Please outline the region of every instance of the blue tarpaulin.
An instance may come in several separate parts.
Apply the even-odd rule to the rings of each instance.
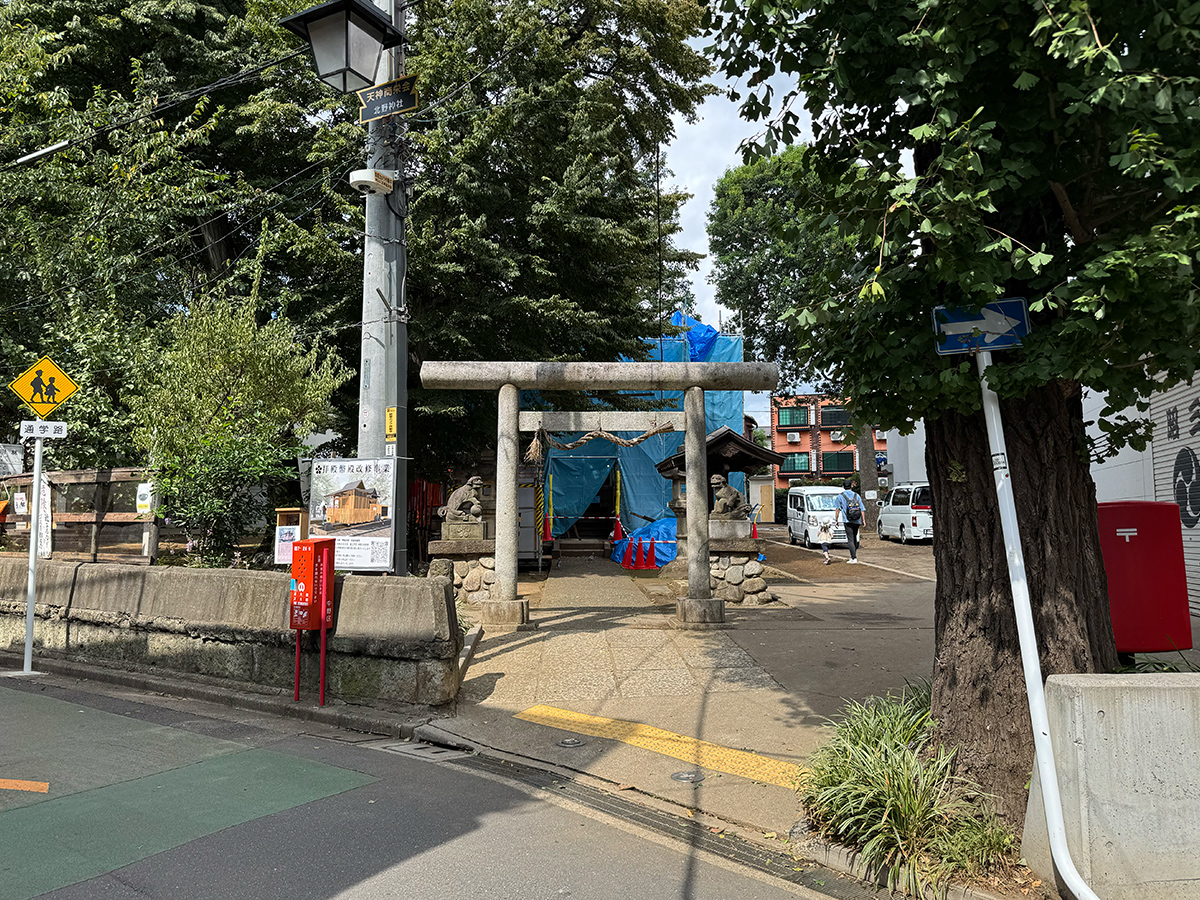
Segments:
[[[651,539],[655,540],[654,551],[655,567],[660,568],[675,559],[677,554],[676,533],[677,520],[673,514],[670,517],[651,523],[632,532],[622,540],[614,542],[612,560],[621,563],[628,546],[632,545],[633,549],[632,561],[636,561],[638,540],[641,540],[644,554],[648,552]]]
[[[719,334],[718,330],[711,326],[704,324],[680,311],[676,311],[671,318],[671,324],[677,326],[684,326],[688,328],[687,336],[689,347],[689,359],[694,362],[701,361],[708,361],[710,352]]]
[[[563,535],[595,500],[612,466],[618,465],[621,479],[621,517],[623,526],[637,528],[647,520],[671,519],[673,529],[674,517],[666,505],[671,497],[671,483],[657,472],[655,465],[678,451],[684,440],[683,433],[673,432],[654,436],[633,447],[622,447],[600,438],[569,451],[548,448],[544,472],[551,486],[552,534]],[[649,340],[652,359],[666,362],[699,361],[740,362],[743,358],[742,336],[725,335],[678,312],[671,318],[674,324],[691,324],[687,336]],[[743,394],[737,391],[705,392],[706,430],[710,433],[725,425],[741,434],[743,423]],[[679,391],[633,392],[650,400],[666,400],[664,409],[683,411],[683,392]],[[745,483],[742,473],[731,473],[730,484],[745,493]],[[578,439],[582,434],[558,435],[564,444]],[[618,436],[628,440],[639,436],[637,432],[619,432]]]

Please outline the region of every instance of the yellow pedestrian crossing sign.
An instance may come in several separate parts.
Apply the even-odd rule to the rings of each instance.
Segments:
[[[60,404],[77,391],[78,387],[48,356],[44,356],[28,369],[10,383],[10,387],[38,417],[44,419],[54,411]]]

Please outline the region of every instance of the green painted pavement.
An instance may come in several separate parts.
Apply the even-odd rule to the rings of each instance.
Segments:
[[[321,763],[266,750],[247,750],[140,778],[0,813],[0,900],[20,900],[100,875],[229,827],[372,783],[373,777]]]

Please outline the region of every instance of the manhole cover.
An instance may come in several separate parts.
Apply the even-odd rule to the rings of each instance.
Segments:
[[[697,783],[703,781],[705,776],[699,772],[683,771],[673,773],[670,777],[672,780],[689,783]]]
[[[568,738],[557,742],[557,746],[568,748],[577,748],[583,746],[587,743],[586,741],[578,738]]]

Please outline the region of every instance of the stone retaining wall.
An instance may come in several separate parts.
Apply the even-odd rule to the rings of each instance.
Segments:
[[[275,689],[291,688],[293,682],[295,633],[288,628],[288,573],[42,561],[38,567],[34,653],[143,671],[169,671],[233,679]],[[457,657],[463,641],[454,605],[454,589],[450,578],[401,578],[353,575],[337,578],[334,629],[328,640],[327,695],[353,701],[389,700],[437,706],[454,699],[458,688]],[[27,562],[13,558],[0,558],[0,647],[22,652],[25,636]],[[315,692],[318,676],[317,631],[302,635],[302,691]]]
[[[746,555],[710,555],[710,586],[714,597],[729,602],[736,602],[752,605],[762,605],[776,599],[763,577],[764,565],[757,561],[757,554],[753,557]]]
[[[454,587],[456,602],[475,605],[491,599],[491,587],[496,583],[495,562],[494,557],[483,557],[476,559],[456,559],[440,558],[431,560],[428,573],[429,577],[450,578]]]

